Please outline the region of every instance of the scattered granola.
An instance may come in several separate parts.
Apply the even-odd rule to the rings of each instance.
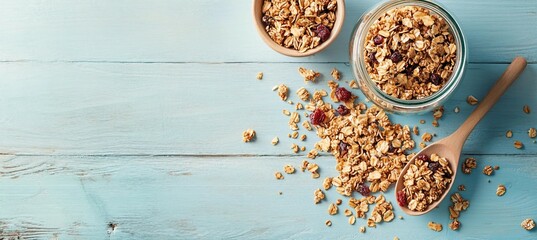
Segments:
[[[302,124],[302,125],[306,130],[311,131],[312,129],[311,125],[310,125],[309,121],[304,121]]]
[[[314,203],[316,204],[320,203],[324,198],[325,200],[325,195],[322,191],[321,189],[317,189],[316,191],[315,189],[314,196]]]
[[[506,136],[507,138],[511,138],[513,136],[513,132],[511,130],[507,130],[509,131],[506,131]]]
[[[281,83],[278,87],[278,94],[280,97],[282,101],[286,101],[288,96],[288,87],[286,85],[282,84]]]
[[[296,93],[300,99],[304,101],[308,101],[310,97],[310,94],[308,90],[303,87],[302,87],[298,89]]]
[[[256,133],[253,129],[248,129],[243,132],[243,142],[249,142],[253,140],[254,140]]]
[[[421,137],[424,142],[429,142],[431,141],[433,136],[429,133],[427,132],[423,134],[422,137]]]
[[[336,187],[337,192],[348,197],[359,188],[357,187],[366,181],[370,182],[369,188],[371,192],[386,191],[390,185],[396,181],[399,174],[408,160],[405,151],[414,148],[414,141],[410,137],[410,127],[392,123],[384,111],[374,105],[362,113],[365,106],[360,104],[350,108],[350,114],[345,116],[336,115],[335,110],[331,108],[329,104],[323,104],[318,106],[317,110],[324,114],[326,119],[317,128],[317,135],[322,139],[315,144],[315,148],[321,151],[330,152],[336,157],[337,162],[336,166],[339,176],[333,178],[333,183]]]
[[[307,157],[311,159],[315,159],[318,155],[318,151],[316,149],[312,149],[307,155]]]
[[[302,103],[297,103],[295,107],[296,110],[300,110],[304,109],[304,105],[303,107]]]
[[[428,224],[428,228],[434,231],[437,231],[438,232],[442,231],[442,225],[440,223],[430,222]]]
[[[477,166],[477,163],[475,158],[469,157],[470,158],[466,158],[462,165],[462,172],[466,174],[470,174],[472,171],[473,168],[474,170]]]
[[[521,224],[522,228],[524,228],[524,229],[529,231],[533,229],[535,226],[536,225],[533,219],[529,218],[528,218],[524,220],[523,220]]]
[[[332,75],[333,79],[338,80],[340,80],[341,76],[339,71],[335,68],[333,68],[331,72],[331,77]]]
[[[291,165],[288,164],[284,166],[284,172],[288,174],[293,174],[295,172],[295,168]]]
[[[298,138],[299,133],[296,131],[294,132],[290,134],[289,133],[289,137],[294,139]]]
[[[389,10],[371,25],[366,38],[364,57],[368,74],[381,90],[393,97],[408,100],[425,98],[439,91],[450,78],[455,65],[457,48],[450,27],[443,18],[425,8],[416,6],[406,6]]]
[[[519,141],[515,141],[514,143],[514,147],[518,149],[522,149],[524,145],[523,144],[523,143]]]
[[[529,106],[528,105],[524,105],[523,110],[524,113],[529,114],[530,114],[531,111]]]
[[[334,203],[332,203],[329,205],[328,212],[330,215],[334,215],[338,213],[338,208],[336,204]]]
[[[366,231],[366,227],[365,226],[361,226],[359,229],[359,230],[361,233],[365,233]]]
[[[350,216],[348,219],[348,221],[350,225],[354,225],[356,220],[355,216]]]
[[[426,122],[426,121],[422,119],[421,121],[420,119],[420,124],[425,124]]]
[[[498,184],[498,187],[496,191],[496,195],[498,196],[502,196],[504,195],[506,191],[506,187],[504,185],[500,184],[499,186]]]
[[[325,223],[325,225],[330,227],[332,224],[333,223],[329,220],[326,220]]]
[[[304,134],[302,135],[301,135],[300,139],[301,141],[305,141],[307,137],[308,136]]]
[[[453,173],[446,159],[435,154],[431,154],[430,156],[419,154],[413,164],[410,165],[404,176],[404,188],[401,190],[406,198],[407,207],[413,211],[425,211],[429,206],[431,204],[441,198],[441,197],[451,182],[451,177]],[[406,204],[400,202],[401,206]]]
[[[453,221],[449,223],[449,228],[454,231],[458,230],[460,227],[460,221],[459,223],[458,219],[453,219]]]
[[[326,190],[330,189],[332,185],[332,178],[328,177],[326,177],[323,182],[323,188]]]
[[[282,173],[280,172],[275,172],[275,175],[276,179],[280,180],[284,179],[284,177]]]
[[[291,113],[287,110],[285,109],[283,109],[282,112],[284,115],[289,116],[290,116]]]
[[[300,52],[305,52],[318,46],[323,42],[329,39],[331,31],[336,20],[336,14],[337,5],[336,0],[312,0],[308,1],[302,0],[298,1],[284,0],[265,0],[262,9],[262,21],[265,27],[265,30],[273,41],[282,46],[296,50]]]
[[[530,128],[528,131],[528,135],[530,138],[534,138],[537,137],[537,130],[534,128]]]
[[[358,84],[356,80],[351,80],[349,83],[349,87],[353,89],[355,89],[359,88]]]
[[[458,186],[458,190],[461,191],[466,191],[466,189],[465,185],[462,184]]]
[[[419,134],[419,130],[418,126],[414,126],[413,128],[413,132],[417,137]]]
[[[293,143],[291,146],[291,148],[294,153],[298,153],[299,151],[299,146],[298,145]]]
[[[473,97],[475,96],[469,95],[467,98],[467,103],[471,105],[476,105],[478,102],[477,98]]]
[[[492,167],[493,166],[487,165],[486,165],[483,170],[483,174],[488,175],[488,176],[492,175],[494,171]]]
[[[315,82],[316,80],[320,75],[320,73],[318,72],[316,72],[310,69],[305,69],[307,68],[300,67],[298,70],[300,75],[303,77],[305,82],[312,81],[310,82]]]
[[[274,137],[276,138],[272,139],[271,143],[273,144],[271,145],[277,145],[279,142],[279,138],[278,137]]]
[[[339,205],[337,206],[341,205],[342,201],[341,199],[337,199],[336,201],[336,205]]]
[[[345,209],[344,211],[344,215],[348,217],[353,215],[352,211],[348,209]]]
[[[458,230],[459,229],[461,224],[458,220],[459,217],[461,212],[466,210],[469,206],[470,202],[462,197],[457,191],[456,193],[452,194],[450,198],[452,205],[448,207],[450,218],[452,221],[449,225],[450,229],[454,230]]]
[[[257,80],[262,80],[263,76],[263,72],[261,72],[257,73],[257,77],[256,75]]]

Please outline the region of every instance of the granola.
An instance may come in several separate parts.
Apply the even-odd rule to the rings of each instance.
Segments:
[[[470,174],[472,171],[473,168],[474,170],[477,166],[477,163],[475,158],[469,157],[470,158],[466,158],[462,165],[462,172],[466,174]]]
[[[295,168],[291,165],[288,164],[284,166],[284,172],[288,174],[293,174],[295,172]]]
[[[451,177],[453,174],[449,163],[446,159],[435,154],[431,154],[430,157],[421,153],[410,166],[404,176],[404,187],[401,191],[403,192],[406,199],[406,204],[403,202],[399,202],[400,205],[406,206],[413,211],[425,211],[431,204],[440,199],[451,183]]]
[[[434,231],[437,231],[438,232],[442,231],[442,225],[440,223],[430,222],[428,224],[428,228]]]
[[[369,75],[379,88],[390,96],[407,100],[419,99],[427,97],[439,91],[451,77],[456,61],[457,47],[451,30],[445,19],[425,8],[417,6],[406,6],[392,9],[379,17],[371,26],[366,37],[364,57]]]
[[[275,176],[277,180],[281,180],[285,178],[284,177],[282,173],[280,172],[275,172]]]
[[[316,204],[320,203],[324,198],[325,200],[325,195],[322,191],[321,189],[317,189],[314,193],[314,203]]]
[[[263,76],[263,72],[259,72],[256,76],[257,81],[258,80],[262,80]]]
[[[533,219],[529,218],[524,220],[523,220],[521,224],[522,228],[524,228],[524,229],[529,231],[533,229],[535,226],[536,225]]]
[[[471,95],[470,94],[467,98],[467,103],[471,105],[476,105],[478,103],[478,99]]]
[[[277,89],[278,90],[278,94],[280,97],[282,101],[286,101],[288,96],[288,87],[286,85],[282,84],[280,84]]]
[[[340,72],[335,68],[333,68],[331,72],[331,76],[332,76],[334,80],[340,80],[341,76]]]
[[[523,112],[527,114],[530,114],[531,111],[529,106],[528,105],[524,105],[523,108]]]
[[[483,174],[484,174],[489,176],[493,174],[494,170],[492,167],[493,166],[487,165],[486,165],[483,170]]]
[[[496,195],[498,196],[502,196],[504,195],[506,191],[506,187],[502,184],[501,184],[499,185],[498,186],[498,187],[496,191]]]
[[[312,81],[310,82],[315,82],[318,77],[320,76],[320,73],[310,69],[305,69],[307,68],[300,67],[298,70],[300,75],[303,77],[305,82]]]
[[[537,137],[537,130],[534,128],[530,128],[528,131],[528,135],[530,138],[534,138]]]
[[[369,188],[371,192],[386,191],[391,184],[396,182],[401,170],[409,159],[406,154],[406,150],[414,148],[414,142],[410,136],[410,127],[392,123],[384,111],[374,105],[362,113],[365,108],[364,104],[353,105],[349,103],[350,114],[345,116],[337,115],[330,104],[319,103],[317,109],[322,111],[327,119],[323,124],[317,126],[317,135],[322,139],[315,144],[315,148],[320,151],[331,152],[336,158],[336,169],[339,173],[339,176],[334,177],[332,182],[336,187],[337,192],[346,196],[351,196],[352,192],[357,190],[359,185],[370,182]]]
[[[296,50],[300,52],[305,52],[318,46],[329,38],[332,29],[336,20],[336,15],[337,5],[336,0],[300,0],[296,1],[286,0],[265,0],[262,9],[262,21],[270,38],[279,45]]]
[[[256,133],[253,129],[248,129],[243,132],[243,142],[248,142],[252,141],[255,137]]]
[[[310,97],[310,94],[308,90],[303,87],[302,87],[298,89],[296,93],[300,99],[304,101],[308,101]]]
[[[460,216],[461,212],[466,210],[469,206],[469,201],[463,198],[462,197],[457,191],[456,193],[452,194],[450,198],[452,205],[448,207],[450,218],[453,221],[448,225],[450,229],[455,231],[459,229],[461,225],[461,224],[458,219]]]
[[[514,147],[518,149],[522,149],[524,145],[523,144],[523,143],[519,141],[515,141],[514,143]]]
[[[338,213],[338,208],[336,204],[334,203],[332,203],[329,205],[328,212],[330,215],[334,215]]]

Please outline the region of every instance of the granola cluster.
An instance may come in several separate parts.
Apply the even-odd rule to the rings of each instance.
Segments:
[[[404,176],[404,187],[400,195],[404,195],[406,201],[402,203],[399,201],[400,205],[406,205],[410,210],[417,211],[425,211],[429,205],[440,199],[449,186],[451,182],[452,171],[449,163],[446,159],[435,154],[431,154],[430,156],[419,154],[413,164],[410,165]]]
[[[406,100],[411,100],[425,98],[440,90],[447,82],[452,74],[456,61],[457,47],[449,26],[444,19],[425,8],[416,6],[407,6],[389,10],[370,26],[364,45],[364,57],[368,73],[370,77],[382,91],[393,97]]]
[[[450,218],[453,222],[449,223],[449,228],[452,230],[457,230],[460,228],[461,224],[458,220],[459,217],[461,212],[466,210],[469,206],[470,204],[469,200],[464,199],[457,191],[456,193],[452,194],[450,198],[452,204],[448,209],[450,214]]]
[[[265,0],[262,9],[262,21],[268,34],[273,41],[282,46],[296,50],[300,52],[305,52],[318,46],[329,38],[336,19],[336,15],[337,5],[336,0]]]
[[[349,112],[343,116],[332,109],[330,104],[320,103],[316,107],[325,115],[325,120],[317,126],[317,135],[322,139],[314,145],[318,151],[331,152],[336,158],[336,169],[340,174],[332,179],[332,184],[341,195],[351,196],[354,191],[358,191],[369,181],[369,188],[371,192],[385,191],[396,181],[402,169],[409,159],[406,154],[406,150],[413,149],[415,144],[411,137],[409,127],[392,123],[384,111],[374,105],[366,111],[364,103],[352,107],[352,103],[346,103]]]

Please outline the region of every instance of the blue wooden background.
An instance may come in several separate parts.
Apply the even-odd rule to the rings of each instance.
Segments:
[[[420,116],[391,116],[397,122],[420,126],[421,131],[435,133],[440,137],[449,135],[474,109],[464,101],[471,94],[481,99],[515,55],[525,56],[529,63],[526,71],[477,127],[464,147],[464,155],[478,158],[478,167],[471,176],[460,174],[456,184],[465,184],[468,190],[461,195],[471,201],[470,208],[460,216],[462,227],[457,233],[448,229],[448,201],[431,213],[420,217],[406,216],[397,208],[395,214],[404,216],[361,233],[357,230],[366,223],[361,219],[352,227],[342,213],[332,217],[327,214],[328,203],[340,198],[334,190],[328,191],[327,203],[313,205],[313,191],[321,186],[322,178],[336,175],[333,157],[323,156],[315,160],[322,168],[320,179],[312,180],[309,174],[286,175],[284,181],[275,181],[273,173],[289,163],[298,166],[305,154],[291,154],[287,118],[281,111],[292,107],[281,101],[270,88],[284,82],[292,90],[291,100],[298,101],[294,92],[304,84],[297,72],[299,66],[315,69],[328,76],[333,67],[341,69],[343,80],[351,80],[347,49],[351,30],[361,14],[377,2],[372,0],[348,0],[344,28],[336,42],[322,53],[308,58],[290,58],[275,53],[262,42],[253,25],[250,1],[104,0],[84,1],[74,0],[2,0],[0,11],[0,239],[357,239],[494,239],[537,239],[537,231],[524,231],[519,224],[525,218],[537,218],[537,144],[527,136],[528,128],[537,126],[537,2],[533,0],[475,0],[471,1],[447,0],[441,2],[458,17],[471,51],[467,74],[453,97],[445,104],[446,112],[437,129],[431,126],[431,114]],[[258,134],[256,143],[242,144],[241,133],[247,128],[254,128]],[[498,165],[502,168],[489,178],[480,172],[485,165]],[[444,230],[438,233],[426,228],[428,221],[442,222]],[[495,191],[498,184],[506,184],[507,194],[497,198]],[[310,150],[317,139],[313,132],[308,132],[307,146]],[[326,88],[326,77],[318,83],[307,87],[311,90]],[[520,150],[513,148],[513,140],[521,140],[526,146]],[[534,110],[530,115],[521,112],[525,103]],[[505,139],[505,130],[514,131],[513,139]],[[266,75],[261,82],[254,78],[261,70]],[[270,140],[280,136],[280,144],[272,147]],[[324,225],[325,219],[334,222],[330,229]],[[393,202],[393,189],[385,196]],[[423,125],[417,124],[421,118],[428,122]],[[457,105],[461,113],[452,112]]]

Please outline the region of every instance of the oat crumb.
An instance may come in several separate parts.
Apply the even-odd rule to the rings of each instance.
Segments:
[[[262,80],[263,76],[263,72],[261,72],[257,73],[257,77],[256,75],[257,80]]]
[[[256,132],[252,129],[248,129],[243,132],[243,142],[249,142],[255,139]]]
[[[529,231],[533,229],[535,226],[536,225],[533,219],[529,218],[528,218],[524,220],[523,220],[521,224],[522,228],[524,228],[524,229]]]

